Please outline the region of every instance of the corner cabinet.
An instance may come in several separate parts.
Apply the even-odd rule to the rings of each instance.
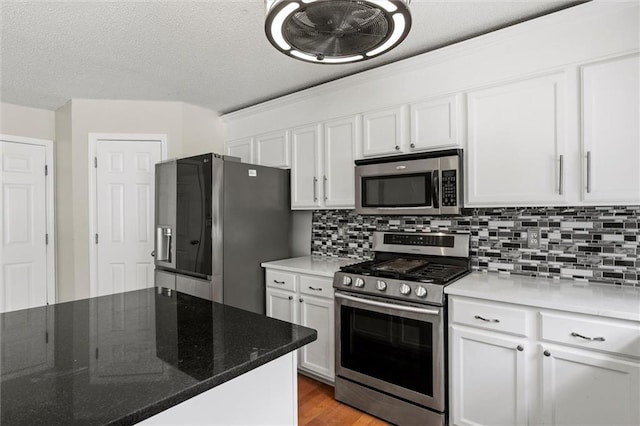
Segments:
[[[255,162],[259,165],[282,168],[288,168],[291,166],[290,155],[289,131],[278,131],[256,136],[254,139]]]
[[[556,205],[565,203],[564,163],[566,159],[565,144],[566,97],[565,90],[565,73],[558,73],[469,92],[467,96],[468,140],[466,153],[467,173],[467,205]]]
[[[253,138],[245,138],[226,142],[224,147],[225,155],[239,157],[243,163],[247,163],[254,164],[254,142]]]
[[[585,202],[605,204],[614,203],[640,204],[640,127],[639,123],[640,111],[640,56],[635,54],[581,66],[581,78],[582,120],[582,198]]]
[[[616,319],[449,295],[450,412],[452,425],[604,425],[640,425],[640,338],[640,322]]]
[[[318,276],[310,274],[301,274],[272,269],[266,267],[266,314],[270,317],[297,324],[317,330],[318,336],[317,340],[301,348],[299,355],[299,369],[327,382],[333,383],[335,379],[334,328],[334,305],[332,279],[324,276]]]

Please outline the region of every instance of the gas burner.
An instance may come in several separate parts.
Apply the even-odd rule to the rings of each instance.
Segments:
[[[442,305],[444,301],[444,286],[462,277],[470,272],[469,246],[469,234],[382,233],[377,231],[374,235],[374,259],[343,267],[334,277],[334,286],[337,290],[361,293],[410,301],[420,303]]]

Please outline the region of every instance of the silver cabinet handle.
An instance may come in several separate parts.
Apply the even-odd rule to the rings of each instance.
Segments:
[[[415,148],[415,144],[413,143],[411,143],[410,146],[411,148]]]
[[[519,351],[523,351],[524,349],[523,345],[518,345],[516,349]]]
[[[322,291],[322,288],[320,288],[309,286],[308,288],[314,291]]]
[[[591,151],[587,151],[586,156],[586,168],[587,166],[586,175],[586,181],[587,179],[586,186],[586,192],[589,193],[591,192]]]
[[[396,145],[395,148],[396,151],[399,151],[400,150],[400,146]]]
[[[478,315],[475,315],[474,318],[477,319],[487,322],[494,323],[498,323],[501,321],[498,319],[488,319]]]
[[[300,298],[299,301],[301,303],[304,301],[303,298]]]
[[[327,184],[327,177],[325,176],[323,176],[323,189],[324,199],[325,201],[328,199],[327,192],[327,188],[326,190]]]
[[[274,279],[273,282],[277,284],[284,285],[285,283],[285,281],[279,281]]]
[[[318,181],[317,177],[314,177],[313,180],[313,200],[314,202],[317,201],[317,181]]]
[[[564,176],[563,155],[560,155],[559,158],[559,195],[563,195],[564,180]]]
[[[572,332],[571,335],[571,336],[580,338],[585,340],[592,341],[604,342],[606,340],[605,337],[588,337],[580,334],[576,332]]]
[[[548,357],[552,355],[551,354],[550,351],[546,350],[543,352],[544,356]]]
[[[293,296],[288,296],[289,301],[290,300],[293,300]]]

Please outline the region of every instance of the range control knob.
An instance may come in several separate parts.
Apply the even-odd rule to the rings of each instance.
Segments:
[[[382,280],[378,280],[376,284],[376,286],[377,290],[382,291],[386,291],[387,287],[387,286],[386,282]]]
[[[352,281],[351,277],[347,276],[343,276],[342,284],[345,286],[350,286],[352,282]]]
[[[427,291],[423,286],[419,286],[415,289],[415,293],[418,297],[422,298],[426,297],[427,293]]]
[[[409,295],[411,292],[411,287],[408,285],[403,283],[400,288],[400,293],[403,295]]]
[[[361,288],[364,287],[365,283],[363,279],[361,278],[356,278],[355,283],[354,282],[355,287]]]

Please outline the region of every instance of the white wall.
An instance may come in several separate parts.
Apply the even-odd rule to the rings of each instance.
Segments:
[[[55,136],[55,112],[42,109],[21,106],[5,103],[0,103],[0,134],[37,138],[40,139],[53,140]]]
[[[89,297],[89,179],[90,161],[88,157],[88,133],[126,133],[167,134],[167,158],[180,157],[205,152],[222,152],[223,141],[222,127],[217,116],[212,111],[179,102],[171,102],[74,99],[56,111],[57,125],[56,139],[61,141],[57,156],[59,163],[57,189],[59,204],[58,226],[62,231],[58,241],[58,253],[63,254],[58,265],[59,276],[58,291],[60,301]]]

